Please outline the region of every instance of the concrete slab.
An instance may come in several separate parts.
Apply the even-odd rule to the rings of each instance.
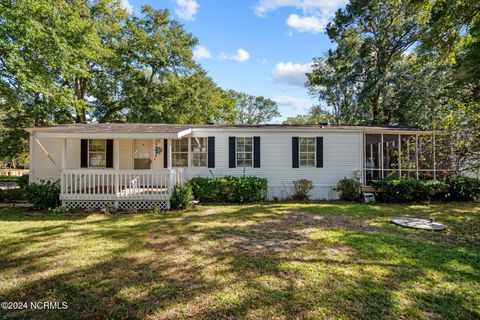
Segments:
[[[445,229],[444,225],[433,221],[433,219],[426,219],[406,217],[396,217],[392,219],[392,223],[404,227],[424,230],[441,231]]]

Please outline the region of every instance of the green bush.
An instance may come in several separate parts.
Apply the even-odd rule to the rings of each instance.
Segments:
[[[309,193],[313,188],[313,183],[311,180],[305,179],[302,179],[298,180],[292,181],[293,187],[293,193],[291,197],[293,200],[302,201],[309,200]]]
[[[22,189],[17,188],[15,189],[10,189],[0,190],[0,202],[4,202],[15,201],[24,200],[24,193]]]
[[[447,189],[447,184],[444,182],[436,180],[424,180],[402,179],[385,179],[374,185],[375,187],[383,190],[383,192],[379,193],[379,200],[386,202],[420,202],[438,199],[444,197]]]
[[[212,203],[240,203],[257,202],[265,199],[267,192],[267,179],[252,176],[240,177],[225,176],[227,177],[211,178],[207,178],[199,177],[193,178],[189,181],[195,198],[203,202]]]
[[[468,201],[472,201],[476,200],[480,198],[480,179],[473,178],[461,176],[458,176],[447,181],[448,187],[448,197],[452,200]]]
[[[23,189],[24,188],[28,185],[29,181],[29,175],[27,174],[20,176],[17,181],[19,187]]]
[[[182,210],[189,208],[192,205],[193,197],[192,187],[188,184],[184,185],[186,186],[175,186],[173,192],[171,200],[171,206],[173,209]]]
[[[23,190],[24,190],[25,198],[31,203],[32,203],[34,208],[42,210],[43,209],[53,208],[58,206],[60,201],[59,200],[60,191],[59,182],[49,182],[51,181],[43,182],[36,183],[32,183],[25,186]]]
[[[360,200],[361,194],[361,185],[356,179],[350,178],[351,179],[344,177],[346,178],[344,178],[338,182],[337,189],[340,193],[340,198],[341,200],[350,201],[356,201]]]

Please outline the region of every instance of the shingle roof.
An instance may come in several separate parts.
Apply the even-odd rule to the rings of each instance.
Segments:
[[[226,129],[233,128],[256,129],[320,129],[343,130],[356,130],[402,131],[422,131],[422,129],[416,128],[393,126],[365,126],[343,125],[323,125],[319,124],[309,125],[283,124],[242,125],[218,124],[201,125],[193,124],[153,124],[137,123],[133,124],[121,123],[92,123],[84,124],[79,123],[73,124],[58,125],[49,127],[33,127],[28,130],[36,130],[56,132],[67,133],[144,133],[176,133],[184,130],[197,128]]]

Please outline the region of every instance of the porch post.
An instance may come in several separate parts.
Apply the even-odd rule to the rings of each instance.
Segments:
[[[167,167],[170,171],[172,168],[172,143],[171,139],[169,139],[167,140],[168,152],[168,156]]]
[[[60,184],[61,194],[63,195],[68,189],[67,185],[66,184],[67,182],[64,175],[64,171],[66,170],[67,162],[66,156],[67,152],[67,140],[65,137],[62,142],[62,152],[61,165],[60,180]]]
[[[35,173],[34,168],[35,170],[35,157],[34,153],[35,149],[34,147],[35,139],[35,135],[36,135],[35,131],[31,131],[33,132],[30,132],[29,143],[29,183],[35,182],[34,181]]]
[[[67,161],[66,156],[67,144],[67,140],[68,139],[64,138],[62,144],[62,158],[61,167],[62,171],[65,170],[67,165],[66,166]]]
[[[114,142],[114,149],[113,147],[114,153],[114,168],[115,170],[119,170],[119,164],[120,156],[119,147],[119,143],[118,139],[115,139]]]

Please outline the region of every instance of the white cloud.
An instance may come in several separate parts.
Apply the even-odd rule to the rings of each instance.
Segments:
[[[129,2],[129,0],[121,0],[120,4],[123,9],[127,12],[127,14],[131,15],[133,12],[133,7]]]
[[[205,46],[199,45],[193,51],[193,58],[197,60],[206,59],[208,59],[212,57],[211,52]]]
[[[235,61],[241,63],[245,62],[250,59],[250,54],[245,50],[241,48],[239,48],[236,53],[237,54],[232,55],[228,55],[224,53],[221,53],[219,57],[223,60],[230,60]]]
[[[346,4],[349,0],[259,0],[253,9],[256,15],[263,16],[270,12],[278,9],[287,7],[296,9],[302,11],[303,15],[301,16],[294,13],[290,14],[286,21],[287,25],[297,32],[311,32],[315,33],[322,32],[325,28],[329,21],[334,15],[336,10]],[[287,34],[290,36],[294,34],[291,29]]]
[[[298,64],[290,62],[279,62],[274,68],[272,72],[272,76],[275,82],[280,83],[294,85],[298,86],[303,87],[307,80],[306,73],[312,71],[312,63],[302,64]]]
[[[176,15],[182,19],[187,20],[194,20],[196,15],[199,8],[199,5],[196,0],[175,0],[176,3],[174,11],[175,11]]]
[[[299,32],[307,32],[316,33],[324,31],[326,26],[328,23],[328,17],[324,16],[316,17],[318,16],[304,16],[302,17],[296,14],[291,14],[287,19],[287,25],[293,29]]]
[[[308,99],[299,98],[290,96],[276,96],[271,99],[274,101],[281,107],[293,107],[299,111],[305,111],[311,108],[312,104]]]
[[[254,13],[260,16],[263,16],[269,12],[285,7],[293,7],[301,10],[305,13],[311,13],[320,10],[326,10],[333,11],[347,3],[347,0],[259,0],[257,4],[254,8]]]

